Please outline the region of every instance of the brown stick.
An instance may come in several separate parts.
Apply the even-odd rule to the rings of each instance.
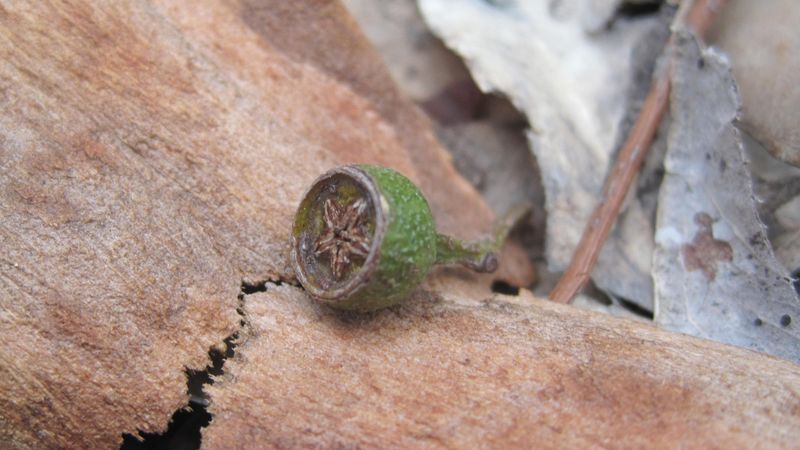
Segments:
[[[586,285],[601,249],[614,225],[622,204],[646,157],[655,134],[667,108],[670,90],[670,70],[664,70],[656,79],[644,103],[640,114],[630,131],[606,181],[600,202],[590,217],[570,264],[549,296],[552,301],[567,303]],[[685,18],[686,26],[699,36],[703,36],[711,25],[714,17],[727,0],[696,0]]]

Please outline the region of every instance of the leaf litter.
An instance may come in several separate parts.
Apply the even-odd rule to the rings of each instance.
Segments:
[[[528,135],[530,147],[541,169],[547,209],[546,252],[548,269],[555,272],[563,270],[568,263],[599,195],[611,159],[632,122],[631,107],[641,101],[645,95],[654,62],[664,43],[670,14],[658,14],[637,18],[603,18],[606,27],[599,29],[586,18],[598,6],[579,1],[520,1],[486,2],[478,0],[461,0],[455,3],[443,0],[419,0],[424,17],[435,33],[464,58],[479,86],[485,91],[504,93],[526,115],[531,126]],[[616,230],[601,254],[593,279],[597,285],[614,296],[629,300],[652,311],[652,286],[650,275],[654,203],[646,204],[638,197],[632,196]]]
[[[549,279],[565,267],[596,201],[611,160],[636,116],[667,38],[674,7],[654,1],[510,0],[418,0],[419,12],[410,0],[394,0],[376,5],[366,1],[347,0],[349,8],[382,12],[384,22],[400,17],[403,27],[384,27],[373,23],[367,33],[384,55],[398,80],[438,123],[439,136],[451,148],[458,169],[501,211],[512,198],[545,199],[541,219],[546,221],[545,272],[535,292],[546,295]],[[792,287],[792,273],[800,270],[800,171],[768,154],[775,145],[763,146],[746,132],[738,133],[739,100],[727,60],[718,52],[703,50],[691,39],[683,38],[678,58],[683,58],[683,89],[693,86],[694,95],[683,93],[672,96],[672,117],[666,117],[648,158],[592,274],[593,285],[608,296],[601,299],[596,289],[585,292],[573,304],[633,318],[623,304],[654,315],[660,326],[766,352],[797,361],[797,296]],[[528,120],[527,143],[535,159],[526,164],[518,151],[523,147],[506,117],[486,116],[485,96],[479,97],[459,66],[430,34],[430,30],[462,57],[480,90],[506,96]],[[690,76],[689,42],[703,55],[703,71]],[[675,184],[686,179],[677,169],[688,170],[697,183],[677,194]],[[710,148],[698,156],[677,144],[676,138],[691,141],[693,150],[705,144]],[[707,90],[713,85],[719,89],[714,101]],[[431,30],[421,25],[420,13]],[[690,112],[697,122],[687,123]],[[532,182],[525,187],[525,172]],[[625,10],[646,11],[630,15]]]

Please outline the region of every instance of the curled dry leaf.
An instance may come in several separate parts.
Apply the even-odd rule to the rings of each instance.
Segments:
[[[765,352],[800,362],[800,334],[795,322],[800,317],[800,300],[790,283],[788,274],[775,257],[764,225],[759,218],[749,173],[746,166],[739,132],[733,125],[739,106],[738,94],[727,60],[712,50],[701,50],[697,41],[687,34],[681,34],[676,42],[671,107],[672,122],[669,133],[669,146],[665,161],[666,174],[661,188],[656,237],[657,246],[653,267],[656,301],[655,321],[667,328]]]
[[[630,103],[637,101],[637,94],[630,89],[638,69],[643,66],[650,70],[657,51],[638,56],[633,48],[653,35],[662,43],[668,22],[659,14],[636,20],[618,19],[606,30],[589,33],[585,21],[587,11],[594,7],[580,0],[553,2],[543,0],[490,2],[475,0],[418,0],[424,17],[435,33],[466,60],[476,81],[483,90],[504,92],[526,115],[531,126],[528,140],[540,166],[546,197],[547,222],[546,247],[548,264],[552,270],[563,270],[568,263],[601,190],[611,156],[624,133]],[[649,213],[638,205],[613,236],[601,255],[594,276],[598,284],[649,309],[653,307],[650,271],[653,230]]]

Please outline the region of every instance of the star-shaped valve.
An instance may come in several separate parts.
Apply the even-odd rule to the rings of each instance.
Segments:
[[[369,252],[369,238],[366,234],[366,225],[368,218],[364,216],[367,209],[367,202],[362,198],[346,206],[341,206],[335,199],[327,198],[323,204],[324,212],[323,216],[324,228],[322,233],[315,243],[314,252],[316,256],[327,254],[330,261],[332,273],[337,280],[341,279],[345,271],[350,265],[353,257],[365,259]]]

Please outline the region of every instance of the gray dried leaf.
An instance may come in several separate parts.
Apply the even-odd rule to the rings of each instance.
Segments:
[[[591,212],[597,202],[611,157],[625,132],[629,106],[638,99],[631,87],[638,80],[636,46],[667,27],[662,16],[636,20],[618,19],[606,30],[589,33],[587,19],[594,8],[614,6],[619,2],[592,3],[581,0],[548,1],[542,0],[490,2],[479,0],[418,0],[423,16],[435,33],[464,58],[482,90],[503,92],[526,115],[531,125],[529,141],[541,169],[547,209],[546,251],[549,268],[554,271],[563,270],[569,262]],[[652,211],[638,205],[629,219],[624,212],[618,227],[600,258],[593,277],[600,287],[633,301],[648,309],[652,308],[650,265],[653,236]],[[659,52],[650,52],[648,66]],[[639,198],[632,198],[629,205],[639,202]]]
[[[665,160],[666,174],[661,188],[656,233],[656,248],[653,271],[655,287],[655,321],[667,328],[765,352],[795,361],[800,360],[799,332],[793,321],[800,318],[800,302],[789,281],[789,276],[775,257],[764,226],[757,213],[756,203],[739,133],[732,123],[736,119],[739,106],[738,93],[727,60],[712,50],[701,50],[696,40],[685,34],[679,34],[676,44],[671,105],[672,122],[669,134],[669,146]]]

